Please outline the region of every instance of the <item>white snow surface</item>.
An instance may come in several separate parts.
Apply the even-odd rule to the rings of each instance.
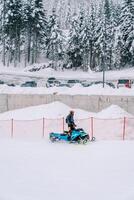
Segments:
[[[55,143],[53,144],[48,141],[43,140],[35,141],[11,140],[2,140],[0,142],[0,186],[1,190],[0,195],[0,200],[45,200],[43,199],[52,200],[80,200],[84,199],[101,200],[134,200],[134,175],[133,171],[134,167],[134,158],[131,153],[134,152],[134,143],[130,141],[110,142],[95,142],[84,146],[64,143]]]

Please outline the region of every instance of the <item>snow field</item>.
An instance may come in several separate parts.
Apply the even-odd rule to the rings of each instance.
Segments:
[[[102,199],[105,200],[133,200],[134,196],[133,188],[134,186],[134,175],[133,171],[134,165],[134,158],[132,155],[134,148],[133,142],[98,142],[90,143],[87,145],[78,145],[62,143],[55,143],[53,144],[48,141],[41,140],[37,141],[13,140],[1,140],[0,141],[0,189],[1,187],[0,199],[5,200],[45,200],[43,199],[52,200],[60,200],[64,199],[77,200],[87,199],[98,200]]]
[[[0,115],[0,196],[0,200],[52,200],[80,200],[84,199],[101,200],[134,200],[134,194],[133,190],[134,186],[134,175],[133,171],[134,167],[134,157],[132,156],[134,149],[134,141],[102,141],[104,132],[99,131],[100,135],[97,135],[96,142],[90,143],[86,145],[70,144],[63,142],[55,143],[51,143],[47,137],[42,138],[42,133],[38,126],[38,123],[42,123],[42,117],[53,118],[48,124],[48,128],[54,131],[56,127],[54,124],[54,118],[66,117],[71,108],[59,102],[54,102],[54,103],[7,112]],[[106,133],[110,134],[115,132],[115,120],[120,117],[133,117],[116,105],[113,105],[99,113],[89,113],[83,110],[75,109],[75,116],[78,121],[82,119],[81,125],[85,128],[83,119],[89,116],[98,117],[98,121],[105,120],[105,128],[102,122],[98,125],[99,130],[106,130]],[[15,119],[15,127],[16,132],[12,140],[8,128],[9,124],[11,128],[11,118]],[[110,117],[114,122],[114,124],[109,124],[106,120]],[[85,122],[89,125],[88,121]]]

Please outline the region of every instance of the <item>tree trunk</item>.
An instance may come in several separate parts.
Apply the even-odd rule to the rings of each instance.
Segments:
[[[6,53],[5,48],[6,50],[5,45],[5,11],[6,13],[5,8],[5,0],[3,0],[3,17],[2,30],[2,37],[3,49],[2,56],[2,60],[4,67],[6,64],[6,60],[5,55],[6,57]]]
[[[28,46],[27,49],[28,47],[27,54],[27,58],[28,64],[31,60],[31,27],[28,27],[28,42],[27,40],[28,44]]]

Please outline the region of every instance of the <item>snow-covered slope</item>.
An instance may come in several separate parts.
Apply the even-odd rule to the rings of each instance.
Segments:
[[[113,119],[125,117],[129,117],[129,118],[133,117],[133,116],[118,106],[116,105],[112,105],[108,107],[109,108],[104,109],[101,111],[97,113],[97,117],[100,118],[107,119],[107,118],[111,119],[111,118]]]

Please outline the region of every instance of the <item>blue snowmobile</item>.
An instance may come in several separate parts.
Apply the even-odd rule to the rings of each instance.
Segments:
[[[49,135],[49,137],[52,142],[59,141],[66,141],[72,143],[85,144],[89,141],[94,141],[95,139],[93,136],[92,140],[90,140],[89,135],[82,129],[74,129],[71,134],[72,135],[68,135],[68,132],[66,131],[63,132],[65,133],[57,133],[51,132]]]

